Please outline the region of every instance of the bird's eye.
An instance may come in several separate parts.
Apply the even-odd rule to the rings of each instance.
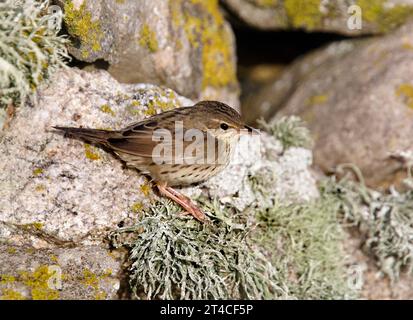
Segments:
[[[221,123],[220,128],[224,130],[227,130],[229,128],[228,124],[224,123]]]

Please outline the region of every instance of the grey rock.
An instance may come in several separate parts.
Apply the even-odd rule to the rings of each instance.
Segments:
[[[368,184],[374,186],[386,186],[391,183],[398,183],[405,172],[404,163],[392,155],[405,153],[412,149],[411,136],[413,132],[412,122],[413,114],[413,79],[412,67],[413,49],[412,24],[408,24],[396,32],[381,38],[375,38],[363,41],[335,43],[297,62],[282,79],[272,85],[274,92],[273,97],[277,97],[276,88],[287,88],[291,95],[282,103],[275,101],[268,101],[270,105],[279,103],[284,106],[276,117],[295,114],[306,120],[315,140],[314,156],[316,164],[326,171],[330,171],[342,163],[354,163],[362,170]],[[296,87],[291,83],[300,83]],[[262,96],[262,102],[266,99]]]
[[[413,2],[410,0],[376,0],[372,1],[360,0],[310,0],[306,1],[294,0],[223,0],[227,8],[245,23],[258,29],[271,30],[288,30],[303,29],[307,31],[332,32],[352,36],[384,33],[397,27],[404,23],[407,19],[413,16]],[[361,10],[362,21],[361,28],[348,28],[348,22],[354,15],[355,11],[350,8],[356,4]]]
[[[116,129],[160,111],[185,105],[193,105],[192,101],[179,96],[172,90],[144,84],[132,85],[121,85],[105,71],[90,73],[74,69],[60,71],[52,80],[52,85],[39,91],[39,99],[37,107],[22,106],[8,129],[3,132],[0,141],[0,221],[6,222],[9,228],[30,229],[35,236],[41,235],[53,244],[70,242],[75,243],[100,243],[102,237],[108,229],[113,229],[121,221],[136,217],[138,208],[149,204],[152,192],[145,178],[132,169],[124,169],[122,163],[107,152],[79,141],[66,138],[51,128],[56,125],[93,127],[98,128]],[[16,236],[17,244],[26,239]]]
[[[122,162],[103,150],[62,136],[50,127],[57,125],[118,129],[162,109],[194,104],[193,102],[176,94],[172,90],[144,84],[130,85],[120,84],[104,71],[91,73],[74,69],[60,71],[52,80],[51,85],[39,91],[39,102],[35,107],[25,106],[19,109],[9,127],[0,138],[0,193],[0,240],[17,245],[31,245],[40,248],[52,248],[56,246],[91,245],[100,245],[108,231],[115,229],[121,221],[127,225],[137,219],[140,210],[151,205],[152,201],[157,199],[146,179],[135,170],[123,167]],[[242,139],[231,163],[223,173],[200,186],[183,190],[189,194],[195,195],[204,192],[213,198],[217,198],[223,203],[230,203],[241,210],[256,203],[263,196],[252,187],[251,176],[266,177],[268,171],[272,172],[265,193],[278,196],[282,201],[304,201],[317,196],[315,180],[309,169],[311,162],[311,151],[299,148],[284,150],[275,138],[262,134],[260,145],[251,141]]]
[[[0,244],[0,258],[2,262],[0,266],[0,300],[27,299],[41,300],[70,299],[116,299],[120,284],[118,277],[120,270],[120,263],[113,258],[106,249],[96,246],[89,246],[74,248],[36,249],[32,247],[18,247]]]
[[[219,100],[227,103],[234,107],[239,108],[234,35],[228,23],[223,19],[216,1],[198,1],[200,2],[149,0],[136,1],[130,0],[78,1],[67,1],[58,1],[66,13],[65,22],[73,43],[68,50],[78,59],[89,62],[103,59],[109,63],[109,71],[117,80],[127,83],[151,83],[166,86],[185,96],[197,100]]]

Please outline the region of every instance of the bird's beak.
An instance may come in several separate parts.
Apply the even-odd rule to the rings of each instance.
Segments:
[[[248,134],[255,135],[259,135],[260,133],[260,131],[250,126],[246,125],[245,124],[243,129],[242,129],[243,131],[246,130]]]

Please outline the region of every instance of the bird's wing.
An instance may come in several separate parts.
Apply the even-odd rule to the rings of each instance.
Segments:
[[[207,133],[201,130],[187,131],[179,127],[175,127],[175,123],[167,119],[168,113],[157,116],[154,116],[146,120],[133,124],[122,130],[120,135],[107,140],[107,145],[120,155],[123,153],[133,156],[144,158],[145,160],[154,162],[159,164],[164,163],[201,163],[205,159],[207,147],[206,139]],[[165,130],[167,126],[171,130]]]

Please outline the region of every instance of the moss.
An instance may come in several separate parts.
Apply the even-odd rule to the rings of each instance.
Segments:
[[[379,31],[386,32],[391,30],[403,24],[409,18],[413,16],[413,6],[406,5],[400,4],[394,6],[390,8],[385,8],[386,0],[358,0],[357,3],[362,9],[362,16],[367,22],[374,23],[379,27]]]
[[[328,100],[328,95],[314,95],[316,96],[312,96],[307,99],[307,104],[311,106],[313,106],[323,104],[327,102]]]
[[[49,272],[49,267],[46,265],[42,265],[37,268],[34,272],[21,271],[19,277],[24,284],[29,287],[31,292],[31,296],[33,300],[54,300],[59,299],[60,295],[59,291],[52,289],[50,289],[48,284],[49,280],[54,274]]]
[[[64,10],[65,11],[64,20],[67,26],[69,32],[72,36],[77,38],[80,42],[82,47],[82,58],[88,58],[91,52],[97,52],[101,50],[100,42],[103,36],[103,33],[99,21],[92,21],[92,16],[90,12],[86,10],[86,5],[87,1],[85,0],[81,5],[79,9],[75,9],[74,4],[70,1],[65,3]]]
[[[90,160],[95,161],[100,159],[100,155],[94,150],[96,150],[98,149],[94,147],[89,144],[86,144],[85,142],[84,146],[85,150],[85,154],[86,158]]]
[[[0,296],[0,300],[24,300],[26,299],[20,292],[10,289],[3,289]]]
[[[105,104],[101,106],[100,109],[103,112],[109,114],[113,116],[115,116],[115,112],[111,109],[109,105]]]
[[[146,47],[149,51],[153,53],[157,51],[158,49],[158,43],[155,32],[151,30],[148,24],[144,24],[141,29],[139,35],[139,43],[141,46]]]
[[[408,83],[404,83],[399,85],[396,90],[396,95],[399,97],[403,97],[405,103],[409,108],[413,109],[413,85],[412,85]]]
[[[323,14],[320,10],[320,0],[308,0],[304,1],[300,0],[285,0],[284,5],[286,13],[291,25],[296,28],[304,28],[308,30],[312,30],[322,25]]]
[[[190,1],[190,5],[182,5],[182,1],[169,0],[173,23],[176,27],[183,28],[189,42],[193,49],[201,48],[201,57],[203,73],[202,88],[213,87],[218,88],[236,84],[236,72],[233,59],[230,35],[225,27],[225,22],[219,9],[218,0],[203,1],[199,0],[194,0]]]

